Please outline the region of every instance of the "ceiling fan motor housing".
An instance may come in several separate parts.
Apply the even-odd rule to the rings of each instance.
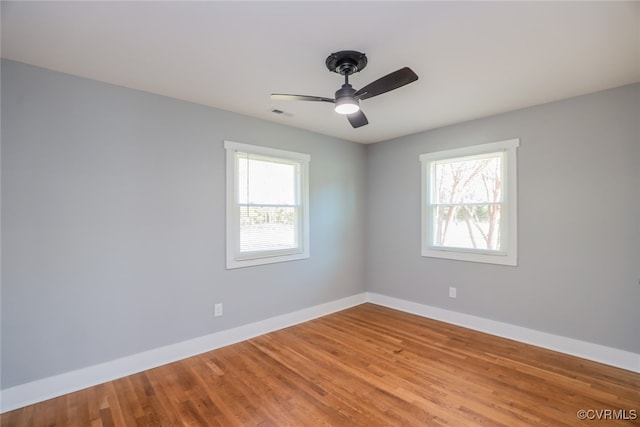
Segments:
[[[349,84],[343,84],[342,87],[335,92],[335,97],[336,101],[339,99],[347,97],[351,98],[355,98],[355,96],[356,90]]]
[[[341,114],[350,114],[354,113],[359,110],[359,99],[355,96],[356,90],[349,84],[345,82],[340,89],[335,92],[335,111]]]

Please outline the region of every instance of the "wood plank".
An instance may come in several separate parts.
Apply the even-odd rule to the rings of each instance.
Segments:
[[[635,373],[371,304],[359,306],[210,352],[3,414],[0,427],[79,426],[149,426],[172,425],[207,426],[424,426],[559,426],[594,425],[621,426],[640,425],[640,374]],[[580,410],[608,411],[607,419],[579,420],[576,413]]]

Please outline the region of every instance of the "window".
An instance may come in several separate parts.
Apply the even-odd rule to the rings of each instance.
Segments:
[[[517,174],[516,170],[518,139],[504,141],[420,155],[422,174],[422,256],[508,265],[517,266]]]
[[[308,164],[310,155],[226,141],[224,146],[227,153],[227,268],[233,268],[309,258]]]

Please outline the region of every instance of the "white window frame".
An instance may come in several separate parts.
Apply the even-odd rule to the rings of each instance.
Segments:
[[[240,143],[231,141],[224,141],[224,147],[226,151],[226,268],[230,269],[274,263],[304,259],[310,257],[309,232],[309,169],[310,155],[306,154],[260,146]],[[252,155],[263,156],[288,163],[295,163],[298,167],[298,207],[299,211],[297,229],[298,248],[269,250],[240,253],[240,216],[238,206],[238,189],[239,185],[238,166],[238,157],[235,153],[246,153]]]
[[[421,255],[427,257],[515,266],[517,265],[517,149],[520,143],[518,138],[502,141],[465,147],[461,148],[422,154],[419,157],[421,164],[421,237],[422,247]],[[432,166],[435,161],[487,154],[496,152],[504,152],[503,163],[504,172],[503,195],[503,201],[501,213],[501,250],[497,251],[437,246],[432,245],[433,239],[433,222],[431,216],[433,211],[430,204],[432,187]]]

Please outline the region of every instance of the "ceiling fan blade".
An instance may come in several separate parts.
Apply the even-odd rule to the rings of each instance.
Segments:
[[[405,67],[382,77],[360,89],[355,94],[355,96],[362,100],[377,96],[387,92],[401,87],[417,80],[418,76],[408,67]]]
[[[363,110],[360,110],[355,113],[347,115],[347,118],[353,128],[358,128],[362,126],[367,125],[368,123],[367,117],[365,115],[362,111]]]
[[[314,96],[301,95],[285,94],[272,94],[271,97],[272,100],[293,101],[317,101],[334,103],[334,99],[322,97]]]

